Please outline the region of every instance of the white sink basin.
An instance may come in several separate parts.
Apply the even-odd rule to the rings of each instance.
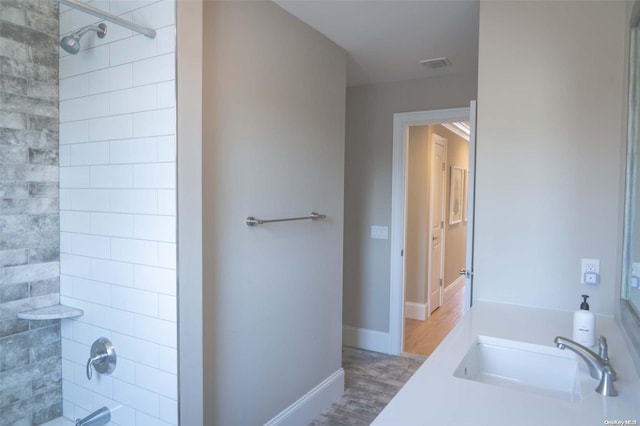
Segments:
[[[550,346],[544,346],[484,336],[478,336],[455,371],[454,376],[461,378],[517,390],[532,392],[537,394],[573,402],[580,400],[580,379],[577,360],[572,354]]]

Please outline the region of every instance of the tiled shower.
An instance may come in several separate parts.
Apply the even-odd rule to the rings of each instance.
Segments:
[[[42,424],[62,415],[68,419],[80,418],[105,405],[111,410],[113,425],[177,425],[176,276],[175,0],[94,0],[86,3],[132,22],[157,30],[154,40],[109,22],[104,39],[91,32],[81,38],[81,51],[74,56],[58,48],[59,37],[103,20],[48,0],[0,0],[0,197],[0,394],[0,425]],[[88,381],[85,370],[91,344],[100,337],[108,337],[117,350],[117,366],[112,375],[95,375]],[[83,310],[85,314],[73,319],[34,321],[17,319],[17,313],[58,303]]]

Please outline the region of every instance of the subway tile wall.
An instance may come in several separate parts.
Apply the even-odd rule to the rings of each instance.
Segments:
[[[22,426],[43,423],[62,414],[62,385],[60,335],[60,321],[26,321],[17,318],[17,313],[59,303],[59,248],[58,181],[58,6],[55,2],[32,0],[0,0],[0,425]]]
[[[104,405],[112,410],[112,424],[132,426],[177,425],[176,235],[175,38],[175,0],[93,0],[91,4],[135,23],[156,29],[157,36],[154,40],[107,22],[107,36],[101,39],[88,32],[81,40],[82,50],[75,56],[60,50],[60,233],[61,302],[85,310],[83,317],[62,323],[62,378],[64,416],[70,419],[82,417]],[[87,380],[85,368],[91,344],[100,336],[109,337],[116,349],[119,364],[112,375],[95,375],[91,381]],[[60,6],[60,35],[65,35],[86,25],[100,22],[96,17]]]

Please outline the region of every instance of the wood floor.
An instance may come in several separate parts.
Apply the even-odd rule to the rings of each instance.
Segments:
[[[429,356],[457,323],[462,315],[464,310],[464,288],[462,288],[448,301],[446,305],[436,310],[427,320],[423,321],[411,319],[405,319],[404,332],[404,352],[417,355],[425,356]]]

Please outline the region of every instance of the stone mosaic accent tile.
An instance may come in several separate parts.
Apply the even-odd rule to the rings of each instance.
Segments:
[[[18,312],[59,304],[59,185],[58,28],[59,3],[43,0],[0,0],[0,236],[0,353],[0,425],[27,426],[41,424],[62,414],[62,390],[60,321],[27,321],[16,318]]]

